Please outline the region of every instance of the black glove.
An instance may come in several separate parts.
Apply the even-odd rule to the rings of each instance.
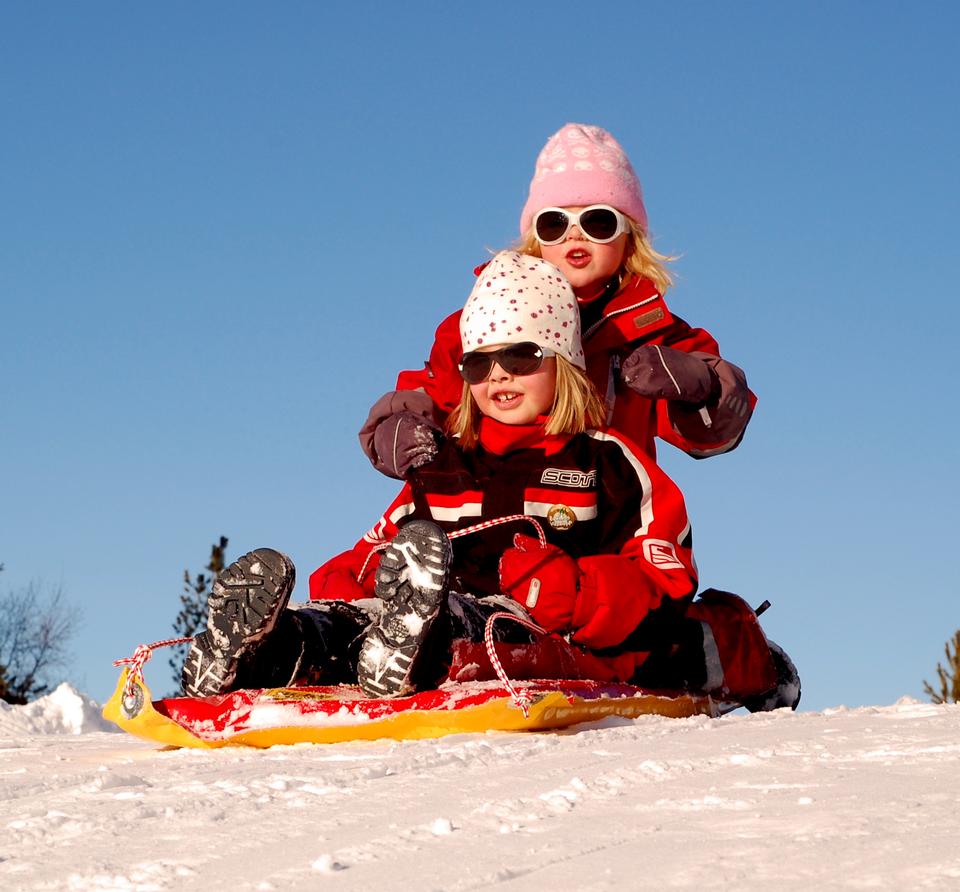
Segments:
[[[374,430],[373,443],[380,469],[390,476],[405,480],[410,471],[427,463],[436,456],[442,436],[440,429],[431,419],[411,411],[405,410],[389,416],[379,423]]]
[[[698,406],[703,405],[720,393],[720,377],[704,360],[683,351],[660,345],[645,345],[636,348],[622,363],[621,376],[624,382],[636,392],[651,399],[662,399],[687,403]]]

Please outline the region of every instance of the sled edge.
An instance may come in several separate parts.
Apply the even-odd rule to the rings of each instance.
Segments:
[[[102,709],[102,716],[134,736],[153,742],[180,748],[186,747],[211,749],[228,745],[231,740],[205,740],[195,735],[182,725],[159,713],[154,709],[150,691],[145,682],[133,682],[133,698],[130,702],[124,696],[129,670],[123,669],[115,691]]]

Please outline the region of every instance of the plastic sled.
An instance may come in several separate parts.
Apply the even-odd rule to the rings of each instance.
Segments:
[[[238,691],[206,698],[175,697],[151,701],[150,689],[137,679],[127,689],[128,670],[123,670],[115,692],[103,709],[103,716],[134,736],[173,747],[215,748],[239,745],[257,747],[303,743],[335,743],[355,740],[435,738],[451,734],[496,731],[547,731],[613,716],[632,718],[650,714],[677,718],[698,715],[717,716],[723,708],[708,696],[651,692],[623,683],[573,680],[516,681],[513,685],[528,696],[527,715],[516,705],[509,689],[497,681],[474,681],[446,684],[439,688],[396,699],[367,698],[355,686],[284,688]]]

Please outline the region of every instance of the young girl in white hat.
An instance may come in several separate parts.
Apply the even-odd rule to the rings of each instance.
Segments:
[[[548,261],[515,252],[502,252],[482,271],[459,319],[461,394],[448,422],[448,433],[433,461],[415,471],[379,522],[353,549],[326,563],[310,577],[311,604],[296,610],[284,610],[292,585],[292,566],[276,551],[260,557],[278,569],[263,584],[239,563],[224,572],[232,586],[218,588],[207,630],[192,647],[184,674],[185,690],[195,694],[220,693],[232,687],[357,680],[369,695],[396,696],[452,678],[476,677],[455,655],[458,643],[482,641],[486,617],[506,608],[521,618],[533,618],[567,654],[567,672],[605,679],[700,690],[725,682],[708,667],[701,620],[686,616],[698,584],[690,528],[680,490],[643,450],[603,424],[604,406],[587,375],[576,298],[567,279]],[[737,696],[754,695],[776,685],[773,661],[754,617],[752,631],[736,645],[752,642],[758,671]],[[450,543],[450,534],[478,524],[485,528]],[[521,517],[535,519],[544,534],[540,539]],[[504,634],[526,641],[528,633],[520,626]],[[535,656],[525,671],[543,672]],[[359,602],[376,598],[372,612]]]

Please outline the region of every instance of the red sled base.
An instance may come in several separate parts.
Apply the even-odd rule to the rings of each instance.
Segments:
[[[103,716],[135,736],[173,747],[215,748],[238,745],[257,747],[303,743],[334,743],[354,740],[435,738],[451,734],[496,731],[537,731],[558,729],[611,716],[634,718],[645,714],[671,717],[718,716],[725,707],[707,696],[651,692],[623,683],[575,680],[531,680],[514,682],[515,687],[529,695],[528,715],[515,704],[508,688],[498,681],[449,682],[439,688],[396,699],[370,699],[354,686],[285,688],[237,691],[207,698],[174,697],[151,702],[149,689],[137,678],[127,690],[128,671],[124,669],[115,692],[103,709]]]

